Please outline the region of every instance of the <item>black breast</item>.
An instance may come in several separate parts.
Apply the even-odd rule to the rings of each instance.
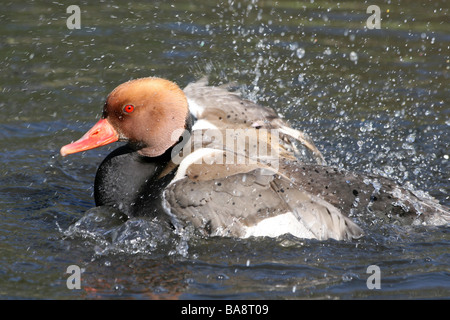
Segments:
[[[158,215],[162,212],[161,203],[161,193],[167,185],[173,178],[174,173],[169,174],[160,179],[156,179],[170,161],[170,149],[164,154],[158,157],[150,158],[142,156],[128,146],[122,146],[115,150],[106,157],[99,167],[95,178],[94,191],[95,202],[97,206],[102,206],[106,205],[114,207],[130,217],[141,215],[147,215],[154,216]]]

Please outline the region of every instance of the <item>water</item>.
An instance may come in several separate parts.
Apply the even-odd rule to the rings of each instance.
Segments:
[[[275,239],[205,239],[173,234],[155,221],[141,218],[123,221],[119,215],[93,209],[93,179],[98,164],[114,146],[62,158],[58,154],[61,146],[80,137],[98,118],[106,96],[116,85],[129,79],[152,75],[168,78],[183,86],[207,73],[214,84],[235,80],[246,97],[272,107],[312,137],[331,166],[384,175],[434,196],[443,204],[450,205],[448,75],[450,34],[446,22],[448,11],[445,1],[414,2],[403,1],[380,4],[382,18],[380,31],[365,29],[367,3],[359,1],[312,1],[304,2],[282,1],[185,1],[138,3],[117,0],[95,4],[81,2],[81,30],[68,30],[66,26],[66,6],[58,2],[39,1],[5,2],[0,15],[0,89],[1,93],[0,146],[2,165],[0,169],[0,298],[75,299],[91,298],[178,299],[229,298],[235,299],[358,298],[450,298],[450,236],[448,227],[404,227],[374,223],[365,225],[366,237],[350,242],[304,240],[286,236]],[[84,270],[80,290],[69,290],[66,285],[68,265],[77,265]],[[378,265],[381,271],[381,290],[368,290],[369,265]]]

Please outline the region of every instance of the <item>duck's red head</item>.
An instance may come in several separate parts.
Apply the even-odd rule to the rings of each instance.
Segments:
[[[164,79],[151,77],[132,80],[120,85],[111,92],[107,98],[103,111],[102,118],[80,139],[61,148],[60,152],[62,156],[99,147],[117,141],[127,141],[137,149],[140,154],[150,157],[155,157],[161,155],[178,141],[186,125],[186,120],[189,114],[189,110],[187,100],[182,90],[174,83]]]

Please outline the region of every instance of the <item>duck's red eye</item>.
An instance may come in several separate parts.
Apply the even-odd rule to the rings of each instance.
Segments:
[[[134,106],[132,105],[126,105],[123,110],[124,110],[124,112],[128,113],[132,113],[134,110]]]

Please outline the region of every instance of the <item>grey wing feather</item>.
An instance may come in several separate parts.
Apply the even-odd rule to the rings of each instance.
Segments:
[[[275,217],[290,212],[295,216],[302,230],[307,230],[305,234],[295,236],[323,239],[333,238],[339,240],[357,238],[363,234],[362,230],[350,219],[341,214],[337,209],[325,201],[310,194],[298,188],[285,178],[275,174],[271,175],[263,174],[260,169],[247,172],[212,181],[194,181],[187,178],[175,182],[167,188],[164,195],[167,207],[172,217],[177,217],[175,223],[182,227],[190,224],[206,235],[214,235],[238,237],[246,237],[251,229],[264,219]],[[274,230],[279,226],[273,225]],[[280,234],[284,233],[281,229]]]

